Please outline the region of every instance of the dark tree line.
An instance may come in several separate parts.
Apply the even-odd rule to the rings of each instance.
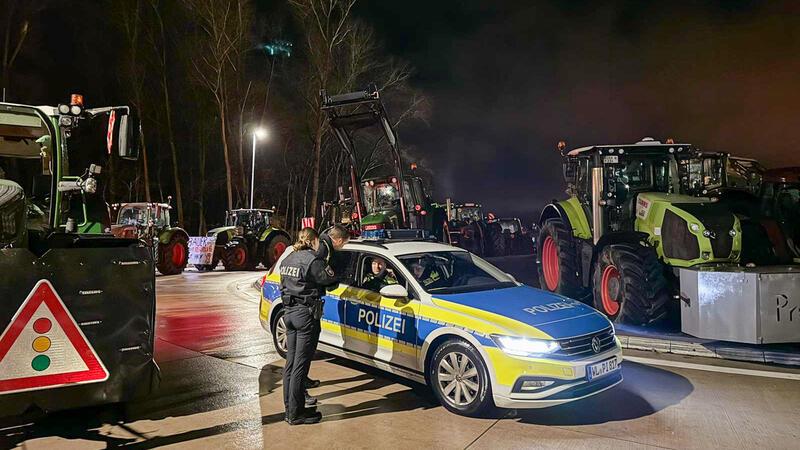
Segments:
[[[293,0],[275,3],[270,10],[255,10],[251,1],[245,0],[132,0],[112,2],[116,25],[126,38],[125,51],[120,53],[120,86],[141,113],[144,131],[141,163],[132,177],[119,176],[114,179],[133,179],[132,189],[115,184],[115,190],[139,199],[163,200],[170,194],[180,223],[201,234],[210,225],[221,222],[225,210],[249,205],[252,132],[259,125],[268,129],[268,139],[258,142],[254,198],[256,207],[275,207],[286,228],[297,229],[300,217],[319,215],[321,201],[333,199],[338,185],[346,184],[346,159],[329,133],[320,106],[320,89],[337,92],[362,88],[373,81],[383,88],[402,120],[419,117],[425,106],[421,96],[408,86],[410,67],[384,54],[370,26],[352,17],[355,0]],[[363,167],[380,166],[381,152],[377,150]]]
[[[290,230],[298,228],[300,217],[319,216],[321,202],[334,199],[338,186],[348,186],[349,163],[328,131],[324,115],[320,111],[320,88],[333,93],[365,88],[369,82],[376,82],[401,133],[405,123],[426,118],[428,106],[424,98],[408,85],[412,67],[386,54],[371,26],[353,16],[356,0],[289,0],[255,3],[250,0],[109,0],[74,4],[86,25],[73,28],[80,47],[68,49],[78,58],[96,51],[103,53],[103,75],[98,75],[94,66],[74,75],[93,87],[97,80],[110,83],[106,97],[131,105],[139,112],[143,131],[138,162],[111,161],[106,196],[109,202],[171,200],[177,222],[196,234],[222,222],[225,209],[249,206],[252,133],[257,126],[268,128],[269,138],[259,141],[256,154],[255,207],[275,207],[279,221]],[[23,80],[32,69],[48,70],[44,45],[26,45],[29,28],[42,34],[53,24],[42,23],[40,9],[51,7],[50,3],[21,0],[0,0],[4,7],[3,87],[10,86],[12,91],[33,90],[32,82],[25,86]],[[365,151],[359,156],[362,172],[376,172],[385,169],[386,147],[376,135],[366,135]],[[27,56],[32,63],[26,65],[26,75],[15,77],[15,58]],[[63,98],[48,99],[54,105]]]

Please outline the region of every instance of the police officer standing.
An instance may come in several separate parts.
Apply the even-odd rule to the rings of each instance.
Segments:
[[[317,257],[325,261],[326,265],[330,266],[335,251],[341,250],[345,244],[349,241],[350,235],[346,228],[340,225],[333,225],[327,232],[322,234],[319,239],[319,244],[316,251]],[[315,322],[315,339],[314,348],[316,348],[318,343],[321,332],[321,320]],[[307,378],[305,384],[306,389],[319,387],[320,381],[315,379]],[[316,404],[316,399],[306,394],[306,406],[310,406]]]
[[[314,409],[307,409],[305,405],[305,384],[317,341],[317,325],[322,315],[322,296],[326,287],[336,284],[333,272],[323,259],[318,257],[319,237],[313,228],[305,228],[300,231],[297,241],[293,246],[294,251],[285,258],[280,267],[282,301],[286,308],[284,318],[287,330],[287,353],[283,379],[284,399],[286,410],[286,421],[292,425],[318,423],[321,419],[321,414]]]

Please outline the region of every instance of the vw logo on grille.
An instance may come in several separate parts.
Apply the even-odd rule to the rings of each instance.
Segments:
[[[591,346],[594,353],[599,353],[601,349],[601,342],[599,337],[597,336],[596,336],[592,338],[591,342]]]

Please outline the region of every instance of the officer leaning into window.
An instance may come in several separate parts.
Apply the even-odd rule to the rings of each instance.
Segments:
[[[286,421],[292,425],[318,423],[321,419],[321,414],[314,409],[307,409],[305,405],[305,382],[316,347],[316,327],[322,315],[322,296],[326,287],[336,284],[333,272],[323,259],[318,258],[319,236],[313,228],[305,228],[300,231],[297,241],[293,246],[294,251],[285,258],[280,267],[282,301],[286,308],[284,318],[287,330],[287,353],[283,379],[284,399],[286,410]]]
[[[335,225],[319,237],[319,243],[316,252],[317,257],[325,261],[326,265],[330,266],[333,256],[336,251],[341,250],[348,241],[349,243],[350,235],[346,228],[340,225]],[[321,331],[321,321],[317,320],[315,324],[315,335],[314,348],[317,347]],[[320,381],[315,379],[307,378],[305,384],[307,389],[319,387]],[[316,404],[316,399],[306,394],[306,406],[311,406]]]

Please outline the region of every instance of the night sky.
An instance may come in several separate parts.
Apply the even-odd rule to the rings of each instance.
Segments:
[[[418,70],[413,83],[430,97],[434,108],[430,126],[406,131],[399,138],[419,148],[419,157],[438,174],[436,196],[451,195],[459,201],[476,200],[502,214],[515,214],[528,218],[551,198],[564,196],[556,143],[562,139],[571,147],[595,144],[634,142],[645,136],[689,142],[703,148],[759,158],[768,167],[799,164],[800,92],[800,2],[725,2],[473,1],[406,0],[401,2],[376,1],[362,2],[357,13],[377,27],[389,51],[409,60]]]
[[[634,142],[645,136],[689,142],[707,150],[727,151],[760,159],[766,166],[800,165],[800,126],[798,76],[800,69],[800,2],[700,1],[535,1],[361,0],[355,15],[373,25],[390,53],[407,60],[417,68],[412,83],[429,97],[433,111],[429,126],[421,124],[402,130],[400,140],[416,149],[417,160],[436,173],[435,196],[439,201],[450,195],[457,201],[479,201],[496,213],[533,219],[533,213],[554,197],[564,197],[557,143],[562,138],[572,147],[594,144]],[[70,14],[70,3],[53,2],[42,18],[48,30],[31,39],[32,54],[18,63],[19,75],[33,80],[15,100],[46,103],[68,91],[91,92],[92,104],[121,101],[114,89],[116,75],[103,69],[114,48],[98,44],[110,38],[107,20],[97,8],[84,7],[82,14]],[[42,73],[58,74],[56,78],[33,77]]]

